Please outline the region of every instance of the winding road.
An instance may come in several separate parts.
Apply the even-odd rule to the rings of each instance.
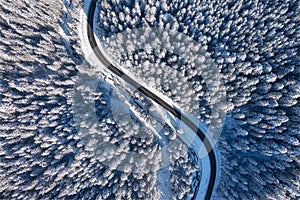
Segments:
[[[87,16],[87,27],[86,27],[89,43],[94,52],[98,59],[105,67],[128,83],[135,87],[135,88],[145,95],[150,98],[175,116],[188,126],[189,128],[193,130],[203,143],[208,153],[211,171],[210,169],[210,178],[208,184],[207,190],[205,196],[205,200],[210,200],[216,183],[217,165],[216,157],[216,153],[210,141],[198,126],[197,124],[190,119],[183,113],[178,108],[174,107],[158,96],[134,80],[112,64],[105,57],[97,45],[96,39],[94,33],[94,19],[95,11],[97,3],[97,0],[91,0],[90,5],[86,14]],[[197,193],[196,193],[192,199],[196,199]]]

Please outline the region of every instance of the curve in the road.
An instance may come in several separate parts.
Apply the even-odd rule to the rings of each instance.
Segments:
[[[217,165],[216,156],[212,145],[209,140],[206,136],[200,129],[197,125],[178,109],[169,104],[158,96],[150,91],[146,88],[141,85],[112,64],[107,60],[98,47],[95,37],[93,23],[94,25],[94,17],[97,1],[98,0],[92,0],[89,7],[87,15],[87,21],[88,19],[87,27],[87,31],[89,42],[95,54],[101,63],[112,72],[136,88],[142,93],[147,96],[167,110],[183,122],[193,130],[203,143],[208,153],[211,168],[210,173],[210,177],[207,189],[205,196],[205,200],[211,199],[212,194],[216,181]],[[195,194],[193,199],[195,199],[197,195]]]

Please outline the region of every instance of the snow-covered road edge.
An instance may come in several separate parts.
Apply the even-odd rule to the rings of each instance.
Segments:
[[[181,127],[184,131],[184,134],[179,135],[182,140],[189,146],[191,146],[195,149],[199,149],[199,151],[197,152],[199,157],[203,157],[201,160],[202,170],[202,174],[200,182],[200,187],[197,193],[196,199],[200,200],[205,198],[206,193],[210,176],[210,163],[208,155],[208,152],[203,152],[204,148],[200,148],[204,146],[202,142],[199,137],[196,137],[196,134],[185,124],[181,123]],[[98,71],[107,72],[104,65],[101,63],[99,63],[97,57],[89,44],[88,34],[87,33],[86,28],[88,24],[87,19],[87,15],[91,2],[92,1],[83,1],[83,8],[80,13],[80,20],[79,31],[81,40],[82,50],[86,57],[86,59],[93,68],[94,73]],[[172,107],[180,107],[170,99],[159,92],[153,89],[148,87],[140,81],[136,81],[139,83],[150,91],[158,96],[167,102],[172,102]],[[221,166],[219,153],[215,144],[213,151],[215,152],[217,163],[217,171],[216,182],[214,185],[214,192],[212,195],[213,197],[219,180],[220,172],[220,166]],[[101,44],[99,40],[99,36],[97,35],[97,31],[94,30],[94,33],[98,47],[109,62],[116,63],[108,57],[105,53]],[[206,136],[206,138],[213,144],[217,143],[208,135],[208,128],[205,124],[200,125],[200,128]],[[125,69],[120,69],[130,77],[134,77],[132,73]],[[96,20],[94,20],[94,27],[96,27]],[[88,71],[90,70],[85,68],[84,71]],[[199,155],[207,155],[205,157]]]

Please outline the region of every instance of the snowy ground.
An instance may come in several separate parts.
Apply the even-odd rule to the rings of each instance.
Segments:
[[[154,137],[146,141],[132,137],[132,131],[122,131],[126,126],[118,127],[110,109],[111,93],[117,84],[121,88],[125,86],[114,77],[102,74],[96,92],[74,98],[80,92],[89,92],[93,82],[87,80],[79,87],[74,86],[78,83],[78,71],[84,72],[86,79],[98,69],[88,67],[82,48],[89,48],[82,44],[79,35],[85,34],[85,27],[78,28],[82,10],[82,1],[17,0],[15,1],[1,1],[0,10],[0,184],[0,199],[109,199],[126,198],[141,199],[163,198],[171,193],[162,193],[169,190],[170,183],[164,187],[161,183],[170,176],[170,182],[180,181],[180,187],[185,185],[183,179],[190,183],[188,171],[195,175],[195,163],[191,163],[191,154],[182,154],[184,158],[175,160],[181,149],[186,149],[180,139],[174,140],[173,144],[164,155],[158,147],[163,145],[159,141],[159,136],[165,141],[171,138],[175,138],[177,125],[171,115],[159,115],[166,116],[172,126],[164,127],[164,134],[154,134],[155,127],[150,134]],[[295,200],[300,198],[299,132],[300,64],[299,46],[300,28],[300,4],[298,0],[285,1],[225,0],[221,2],[204,1],[135,1],[134,7],[131,1],[118,1],[102,0],[103,5],[108,11],[101,14],[109,20],[119,18],[125,20],[121,25],[118,20],[105,27],[111,32],[144,23],[156,26],[167,24],[194,39],[204,48],[221,74],[226,92],[226,99],[234,105],[226,119],[224,128],[217,144],[221,163],[216,199],[250,199]],[[97,132],[89,120],[90,115],[82,115],[82,130],[89,128],[104,137],[95,144],[88,138],[83,138],[76,123],[77,117],[74,107],[83,114],[88,109],[96,109],[101,132]],[[130,112],[138,124],[155,124],[150,120],[146,121],[151,115],[143,111],[153,103],[135,92],[136,97],[123,101],[134,112]],[[110,144],[118,152],[131,148],[132,152],[149,152],[155,162],[145,161],[150,168],[143,168],[143,159],[139,159],[141,167],[132,168],[128,165],[118,165],[119,161],[128,163],[123,154],[113,154],[105,148]],[[157,163],[168,161],[167,157],[175,170],[184,163],[189,170],[178,171],[187,172],[182,175],[176,171],[171,172]],[[127,171],[141,169],[151,171],[142,175],[123,173],[112,168],[124,167]],[[202,115],[209,122],[211,116],[203,103]],[[89,101],[93,99],[93,106],[86,106],[83,100]],[[200,145],[194,140],[182,137],[196,146]],[[173,188],[183,193],[188,187]],[[202,161],[202,171],[210,170]],[[159,176],[150,170],[158,169]],[[201,91],[201,84],[196,85],[197,90]],[[167,156],[171,152],[175,153],[173,157]],[[114,166],[109,169],[104,163]],[[203,56],[197,61],[202,64]],[[78,100],[82,105],[74,105]],[[202,180],[205,186],[204,172]]]

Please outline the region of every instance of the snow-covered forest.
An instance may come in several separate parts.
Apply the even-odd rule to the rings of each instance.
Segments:
[[[118,63],[143,80],[177,102],[191,106],[191,102],[198,98],[198,116],[208,124],[214,121],[210,107],[213,103],[212,95],[209,91],[207,81],[213,79],[221,79],[221,84],[216,84],[215,90],[223,90],[221,86],[225,86],[227,104],[221,106],[227,114],[225,125],[217,147],[221,152],[222,172],[218,189],[218,198],[227,199],[296,199],[300,197],[300,168],[299,164],[300,114],[299,100],[300,96],[300,9],[300,1],[294,1],[281,2],[275,1],[240,1],[234,0],[218,2],[214,1],[158,1],[102,1],[99,5],[99,35],[107,50],[113,58],[117,59]],[[181,54],[176,54],[166,51],[174,40],[173,35],[180,37],[181,32],[199,43],[203,54],[195,58],[188,57],[188,60],[184,60],[187,53],[193,51],[193,47],[186,42],[182,51],[178,50]],[[159,37],[161,49],[155,47],[157,37],[153,37],[153,27],[161,30]],[[211,76],[205,70],[213,68],[212,64],[217,67],[217,77]],[[194,110],[186,109],[194,114]],[[170,90],[170,85],[176,88]],[[184,90],[186,85],[192,85]],[[173,50],[180,47],[175,45]],[[189,97],[195,98],[189,101]]]
[[[98,34],[108,53],[123,67],[149,85],[174,101],[184,110],[201,119],[220,135],[217,145],[221,159],[221,170],[215,199],[300,199],[300,193],[300,49],[300,0],[281,1],[265,0],[226,0],[222,1],[206,0],[201,1],[193,0],[102,0],[98,5]],[[82,30],[78,29],[82,1],[26,0],[0,1],[0,195],[0,199],[165,199],[190,199],[197,189],[202,172],[194,149],[189,148],[177,135],[183,132],[176,125],[176,121],[165,123],[158,122],[153,102],[138,92],[130,92],[128,98],[122,100],[124,109],[127,105],[132,121],[136,123],[134,127],[120,116],[116,118],[111,107],[112,102],[118,103],[119,99],[114,97],[118,83],[103,76],[97,84],[97,89],[92,92],[78,76],[78,70],[86,64],[79,35]],[[86,112],[86,108],[95,110],[98,124],[88,123],[91,115],[80,115],[78,120],[75,115]],[[87,107],[75,103],[94,101],[93,108]],[[150,32],[156,29],[160,35],[159,40]],[[154,125],[160,129],[149,129]]]
[[[136,128],[116,123],[112,113],[111,104],[113,97],[114,85],[103,80],[98,82],[97,91],[91,91],[85,86],[77,87],[78,79],[78,68],[86,64],[81,49],[78,29],[80,2],[72,2],[64,1],[64,4],[52,1],[7,1],[1,3],[0,78],[0,113],[0,199],[150,199],[156,199],[165,197],[178,199],[193,195],[198,184],[201,170],[193,149],[188,148],[177,136],[177,130],[164,123],[159,133],[162,141],[149,130],[143,130],[147,137],[140,137],[140,126],[144,123],[156,124],[148,115],[156,113],[150,110],[152,102],[138,93],[132,94],[127,103],[131,106],[130,111],[136,123]],[[81,124],[79,128],[74,115],[86,106],[82,105],[77,108],[76,100],[92,98],[100,129],[95,129],[91,123]],[[90,115],[82,115],[80,120],[88,120]],[[82,135],[80,129],[88,129],[87,135]],[[168,188],[168,195],[160,189]],[[81,94],[76,96],[76,92]]]
[[[162,199],[166,198],[185,199],[192,196],[195,188],[199,186],[199,180],[201,177],[201,166],[199,166],[199,159],[193,149],[189,148],[176,134],[180,134],[180,129],[177,128],[178,122],[174,121],[166,123],[167,118],[159,122],[153,117],[159,114],[151,112],[153,106],[153,102],[138,91],[132,93],[128,92],[128,98],[125,97],[117,80],[113,86],[102,79],[93,79],[93,77],[81,75],[77,77],[74,94],[73,103],[73,114],[75,121],[80,146],[84,147],[84,152],[93,157],[95,161],[101,163],[104,171],[104,177],[99,178],[104,182],[99,189],[106,190],[107,182],[103,179],[115,177],[121,178],[119,182],[114,182],[114,187],[119,188],[126,184],[124,191],[117,194],[115,190],[108,189],[109,193],[104,198],[126,199],[130,198],[134,199],[138,198]],[[91,80],[95,80],[96,89],[90,88]],[[95,108],[95,114],[88,111]],[[96,102],[91,104],[91,100]]]

